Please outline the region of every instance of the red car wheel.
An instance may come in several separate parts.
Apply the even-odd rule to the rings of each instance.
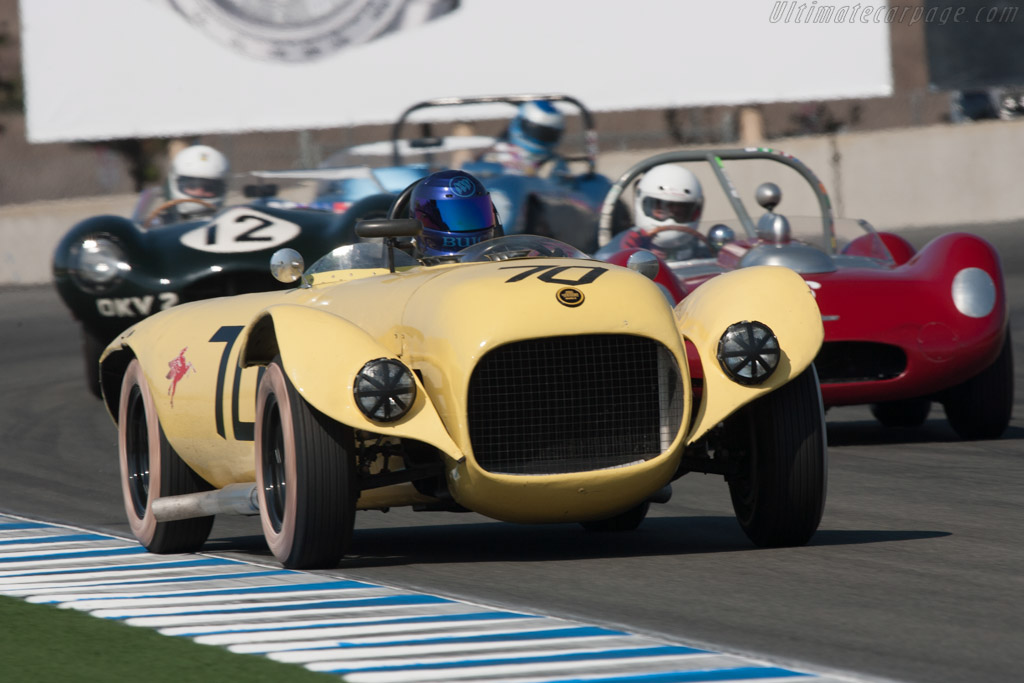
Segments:
[[[871,411],[873,415],[884,427],[917,427],[924,423],[930,413],[931,401],[925,397],[905,400],[871,404]]]
[[[1012,413],[1014,393],[1012,345],[1010,333],[1008,329],[1002,349],[993,364],[974,377],[945,392],[943,403],[948,421],[960,437],[967,440],[992,439],[1000,437],[1008,426]]]

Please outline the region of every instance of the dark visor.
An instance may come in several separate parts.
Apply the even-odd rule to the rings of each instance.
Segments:
[[[471,232],[494,227],[497,222],[489,194],[456,199],[448,199],[440,201],[432,200],[427,205],[417,209],[416,216],[426,229],[454,232]]]
[[[225,192],[225,184],[224,180],[182,176],[178,178],[177,186],[180,192],[191,197],[201,198],[221,197]]]
[[[525,120],[522,120],[521,125],[523,133],[527,138],[540,142],[547,143],[553,143],[558,142],[562,133],[562,129],[539,124]]]
[[[645,197],[642,206],[644,214],[656,220],[667,220],[671,219],[678,223],[688,223],[699,218],[700,210],[697,204],[693,202],[678,202],[650,197]]]

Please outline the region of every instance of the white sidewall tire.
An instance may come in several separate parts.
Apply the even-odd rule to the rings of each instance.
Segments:
[[[291,555],[295,540],[297,509],[297,498],[295,486],[297,480],[295,442],[295,431],[292,408],[285,378],[280,366],[275,362],[267,366],[258,386],[255,416],[255,447],[257,487],[262,529],[267,543],[275,558],[283,562]],[[272,396],[276,398],[284,444],[284,463],[286,484],[285,501],[280,530],[274,530],[266,500],[267,484],[264,479],[263,456],[263,425],[268,399]]]
[[[152,511],[152,502],[161,490],[161,460],[164,455],[161,448],[160,427],[152,395],[138,360],[134,358],[129,365],[123,378],[118,411],[118,441],[122,494],[127,519],[132,532],[142,545],[148,548],[152,543],[156,534],[157,522]],[[149,480],[147,501],[144,514],[140,517],[137,512],[133,499],[130,480],[132,475],[128,460],[128,430],[132,427],[128,423],[128,415],[129,403],[134,386],[139,386],[146,422],[149,464]]]

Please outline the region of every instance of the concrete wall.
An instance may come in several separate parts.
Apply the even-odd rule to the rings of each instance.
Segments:
[[[17,284],[37,284],[51,281],[52,254],[57,243],[72,225],[87,217],[105,214],[130,215],[137,199],[135,195],[113,195],[93,198],[42,202],[0,207],[0,285]]]
[[[831,195],[837,216],[865,218],[879,229],[930,226],[949,226],[1016,220],[1024,215],[1024,120],[983,122],[773,140],[770,146],[798,157],[820,177]],[[104,213],[129,214],[136,200],[131,194],[0,207],[0,284],[36,284],[50,281],[51,254],[58,240],[71,225],[84,218]],[[758,183],[768,179],[780,184],[785,195],[780,211],[795,216],[814,213],[813,197],[800,178],[787,168],[767,161],[733,163],[726,168],[743,199],[755,210],[751,198]],[[614,179],[635,163],[660,150],[636,152],[610,152],[601,156],[599,170]],[[702,169],[698,173],[708,195],[704,216],[706,222],[730,213],[709,172]]]
[[[837,216],[866,219],[879,229],[933,226],[950,226],[1014,220],[1024,217],[1024,120],[982,122],[772,140],[767,146],[789,153],[804,162],[825,183]],[[744,201],[751,203],[756,184],[768,179],[779,183],[785,196],[780,211],[802,216],[813,209],[812,197],[796,174],[774,162],[736,162],[726,168]],[[598,170],[615,177],[652,152],[610,152],[601,158]],[[717,207],[724,206],[713,190],[715,183],[710,173],[698,173],[708,195],[705,218],[717,217]],[[772,173],[781,169],[781,177]]]

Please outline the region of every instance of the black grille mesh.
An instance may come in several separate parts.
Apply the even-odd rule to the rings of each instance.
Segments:
[[[482,358],[471,376],[468,399],[468,423],[474,456],[482,468],[491,472],[513,474],[557,474],[609,468],[655,457],[666,449],[680,428],[683,396],[679,372],[669,351],[655,340],[628,335],[585,335],[527,340],[499,347]]]
[[[895,378],[905,371],[907,363],[906,354],[901,348],[887,344],[872,342],[825,342],[814,362],[821,384],[885,380]]]

